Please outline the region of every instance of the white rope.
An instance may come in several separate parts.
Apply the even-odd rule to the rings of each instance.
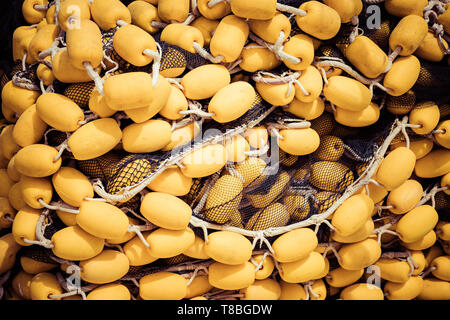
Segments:
[[[169,24],[161,22],[157,21],[152,21],[150,24],[152,27],[160,29],[163,29]]]
[[[220,176],[220,174],[216,173],[209,179],[207,186],[206,186],[202,196],[199,201],[195,208],[192,210],[194,214],[199,214],[203,208],[206,203],[207,198],[211,190],[211,189],[216,182]]]
[[[389,234],[396,235],[394,236],[398,236],[400,235],[396,232],[388,229],[391,228],[393,226],[400,220],[401,216],[402,215],[398,216],[390,217],[390,222],[373,230],[372,234],[377,234],[377,239],[378,243],[381,243],[381,236],[386,233]]]
[[[22,241],[28,244],[35,245],[37,245],[50,249],[54,247],[54,245],[50,243],[49,245],[46,241],[32,240],[30,240],[26,238],[22,237]]]
[[[155,87],[157,83],[159,75],[161,58],[162,54],[162,50],[159,44],[159,43],[156,42],[157,50],[156,52],[149,49],[145,49],[142,53],[153,58],[152,73],[152,83],[153,87]]]
[[[276,128],[272,127],[268,127],[268,129],[271,134],[272,135],[276,136],[278,139],[283,140],[284,140],[284,138],[279,132]]]
[[[111,73],[113,73],[119,68],[119,64],[106,54],[106,50],[103,50],[103,58],[107,60],[109,62],[115,66],[111,69],[105,72],[105,77],[107,78],[109,77]],[[106,65],[105,68],[106,70]],[[103,61],[102,62],[103,64]]]
[[[84,120],[77,121],[80,126],[85,124],[91,121],[99,118],[100,117],[96,114],[92,113],[90,111],[86,111],[84,112],[85,116]]]
[[[186,285],[187,286],[189,286],[193,281],[197,275],[199,271],[204,271],[207,275],[208,273],[208,269],[207,267],[203,265],[199,265],[194,271],[192,275]]]
[[[42,51],[38,54],[39,59],[44,60],[47,56],[51,56],[53,60],[53,58],[57,51],[59,51],[60,48],[58,48],[59,40],[59,38],[56,38],[53,43],[51,47]]]
[[[407,260],[408,263],[410,267],[410,273],[409,271],[408,276],[412,276],[415,270],[419,268],[419,267],[411,255],[409,255],[406,260]]]
[[[377,204],[376,206],[375,204],[375,208],[378,209],[385,210],[391,209],[395,208],[391,205],[386,206],[382,206]]]
[[[106,200],[102,198],[94,198],[86,197],[82,200],[91,201],[106,202]]]
[[[68,141],[69,140],[65,140],[64,142],[59,145],[59,146],[55,148],[58,149],[58,153],[53,160],[53,162],[54,162],[58,161],[61,157],[63,153],[65,150],[69,150]]]
[[[39,11],[47,11],[49,7],[49,4],[45,5],[42,5],[36,4],[32,7],[36,10]]]
[[[58,26],[59,26],[59,21],[58,17],[60,9],[60,6],[61,0],[55,0],[55,11],[54,15],[55,25]]]
[[[303,10],[290,6],[285,5],[283,4],[277,3],[276,8],[279,11],[291,13],[300,16],[306,16],[307,12]]]
[[[268,152],[270,148],[270,145],[267,143],[265,143],[264,139],[260,139],[260,144],[263,146],[258,149],[248,151],[244,151],[244,154],[248,156],[255,157],[260,157],[262,156]]]
[[[207,4],[209,8],[211,8],[217,4],[221,3],[222,2],[231,2],[231,0],[210,0]]]
[[[201,110],[201,104],[199,107],[199,103],[194,103],[190,101],[189,102],[189,110],[183,110],[179,111],[179,114],[186,115],[188,115],[193,114],[203,118],[210,118],[214,116],[215,114],[216,113],[211,113]]]
[[[390,54],[389,53],[388,60],[388,64],[383,73],[386,73],[391,69],[393,62],[397,57],[402,50],[403,49],[399,46],[397,46],[394,51]]]
[[[326,72],[324,68],[322,67],[319,68],[319,69],[322,75],[323,80],[326,85],[328,85],[328,80]]]
[[[262,267],[266,258],[270,253],[269,252],[265,252],[263,255],[259,264],[256,264],[255,274],[261,267]],[[252,256],[251,260],[256,263],[254,259],[253,258]]]
[[[274,254],[274,250],[271,245],[269,241],[266,238],[264,234],[263,230],[258,230],[257,232],[256,230],[256,235],[254,238],[252,245],[252,250],[254,250],[259,240],[259,247],[261,250],[263,242],[266,245],[271,253]]]
[[[349,65],[345,64],[342,60],[338,58],[325,60],[329,57],[322,57],[317,60],[321,60],[313,63],[317,68],[324,67],[332,67],[341,69],[360,82],[367,85],[376,86],[386,92],[392,91],[390,89],[386,88],[379,83],[382,79],[383,75],[382,75],[377,78],[373,79],[367,78],[361,75],[350,67]]]
[[[262,46],[268,49],[273,52],[276,56],[278,60],[285,60],[290,62],[294,64],[298,64],[302,61],[301,59],[288,54],[282,50],[284,49],[283,43],[285,36],[284,32],[282,30],[279,35],[279,36],[274,44],[269,43],[261,39],[252,33],[249,34],[249,38],[257,43],[257,44]]]
[[[431,199],[432,203],[432,206],[435,207],[435,197],[436,193],[450,189],[450,186],[439,187],[439,184],[436,184],[430,191],[429,193],[425,194],[415,207],[417,207],[422,205],[426,203]]]
[[[131,278],[130,280],[138,289],[140,286],[137,280],[135,279],[137,278]]]
[[[432,133],[433,134],[445,134],[446,132],[446,130],[444,129],[435,129],[437,130],[433,130]]]
[[[227,70],[228,70],[230,74],[233,74],[242,70],[238,65],[244,60],[241,59],[239,59],[231,63],[227,66]]]
[[[431,10],[436,6],[440,7],[437,9],[440,10],[442,8],[444,11],[445,13],[445,10],[442,5],[441,1],[437,0],[433,0],[429,1],[428,5],[424,7],[424,12]],[[442,11],[441,13],[443,13]]]
[[[167,81],[171,84],[175,84],[180,90],[184,91],[184,87],[182,86],[180,82],[181,82],[181,78],[166,78]]]
[[[195,14],[191,13],[189,13],[186,19],[180,24],[188,25],[193,22],[196,18],[197,16]],[[174,23],[176,23],[176,21],[171,22]]]
[[[42,94],[46,93],[46,89],[45,88],[42,80],[40,80],[40,87]]]
[[[303,86],[299,80],[297,79],[293,81],[296,83],[294,84],[297,84],[302,92],[305,96],[309,96],[310,94]]]
[[[349,36],[349,40],[350,44],[354,42],[356,37],[360,34],[359,33],[360,28],[358,28],[359,26],[359,20],[358,16],[353,16],[351,20],[351,23],[355,26]]]
[[[56,211],[57,210],[69,213],[75,214],[79,214],[81,212],[77,209],[71,209],[75,207],[72,207],[66,204],[64,204],[60,201],[56,202],[52,202],[49,204],[48,204],[41,199],[38,199],[38,202],[47,209]]]
[[[150,247],[149,243],[146,240],[142,234],[141,231],[140,227],[136,225],[129,225],[128,230],[130,232],[135,232],[139,238],[145,246]]]
[[[207,51],[201,46],[196,42],[193,42],[193,46],[197,53],[205,59],[206,59],[215,64],[222,62],[224,58],[222,55],[215,57]]]
[[[200,14],[199,9],[198,11],[198,7],[197,0],[191,0],[191,6],[192,14],[196,15],[194,16],[199,16]]]
[[[27,52],[25,52],[23,57],[22,60],[22,71],[26,71],[26,66]]]
[[[84,66],[90,78],[93,80],[98,91],[101,95],[104,95],[103,84],[103,80],[100,76],[93,68],[90,62],[83,62],[83,66]]]
[[[195,120],[189,117],[190,118],[185,118],[179,121],[173,121],[172,124],[171,131],[173,131],[180,128],[184,127],[195,121]]]
[[[286,93],[286,97],[289,97],[292,91],[292,84],[295,83],[297,84],[304,95],[309,96],[310,94],[303,86],[298,80],[301,74],[300,72],[285,72],[280,75],[277,75],[269,72],[263,71],[259,71],[251,77],[255,82],[259,82],[267,84],[275,84],[273,85],[288,83],[288,90]]]
[[[336,247],[340,247],[342,245],[337,242],[329,242],[331,243],[327,243],[318,245],[318,246],[323,247],[325,246],[325,249],[322,255],[325,259],[326,258],[329,251],[331,251],[338,260],[341,261],[341,259],[340,255],[339,255]]]
[[[22,237],[23,242],[30,244],[33,244],[41,246],[46,248],[49,249],[53,248],[54,246],[50,240],[45,238],[44,236],[45,228],[50,224],[46,224],[45,221],[49,213],[49,210],[43,210],[38,219],[38,220],[36,224],[35,231],[36,240],[31,240],[27,239],[24,237]]]
[[[128,25],[128,23],[126,21],[122,20],[120,20],[120,19],[116,21],[116,24],[120,27]]]
[[[312,296],[316,298],[316,299],[320,297],[320,295],[314,292],[313,288],[312,290],[312,283],[313,285],[314,281],[309,281],[304,283],[303,283],[306,294],[305,300],[309,300],[311,295]]]

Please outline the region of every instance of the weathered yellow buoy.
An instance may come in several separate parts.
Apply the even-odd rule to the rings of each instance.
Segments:
[[[317,1],[306,1],[298,8],[307,12],[306,16],[297,15],[296,20],[298,27],[303,31],[321,40],[327,40],[333,38],[339,31],[341,24],[341,19],[337,11],[331,7]]]
[[[341,76],[335,76],[328,79],[328,84],[324,86],[323,91],[325,98],[340,108],[350,111],[363,111],[371,102],[372,94],[368,88],[360,82],[352,78]]]
[[[24,175],[32,177],[45,177],[50,175],[58,171],[61,165],[61,158],[55,161],[55,157],[57,156],[58,152],[55,148],[42,144],[33,144],[23,148],[17,152],[15,159],[15,166],[18,172]]]
[[[20,182],[20,186],[24,202],[32,208],[36,209],[40,209],[44,207],[39,200],[41,200],[48,204],[50,203],[53,195],[53,191],[52,184],[50,180],[46,178],[35,178],[26,176],[22,176]]]
[[[126,25],[121,27],[114,33],[113,40],[113,46],[118,55],[133,65],[138,66],[143,66],[147,65],[153,61],[153,56],[144,54],[145,49],[155,52],[157,48],[156,43],[152,36],[144,30],[137,26],[133,25]]]
[[[52,177],[52,184],[56,191],[63,201],[72,206],[76,207],[80,207],[81,203],[86,197],[90,198],[94,198],[94,191],[92,186],[89,180],[83,173],[76,169],[69,167],[61,167]]]
[[[192,214],[192,210],[189,205],[182,200],[172,195],[159,192],[150,192],[145,195],[141,203],[141,207],[140,208],[142,215],[152,223],[160,227],[171,230],[182,230],[186,229],[189,223],[189,220]]]
[[[385,284],[384,289],[385,294],[387,299],[392,300],[411,300],[415,298],[422,292],[423,288],[423,284],[424,280],[419,276],[411,276],[408,280],[402,283],[398,283],[389,281]]]
[[[187,280],[182,276],[178,274],[169,272],[158,272],[153,274],[147,275],[141,278],[139,282],[139,294],[142,299],[147,300],[179,300],[183,299],[186,295],[187,289]],[[160,288],[165,288],[165,290],[160,290]]]
[[[120,251],[112,250],[104,250],[98,255],[92,258],[80,262],[81,271],[80,275],[82,280],[96,284],[105,284],[113,282],[123,277],[129,271],[129,261],[126,255]]]
[[[127,287],[121,284],[114,283],[112,284],[108,284],[100,286],[89,292],[89,293],[86,297],[87,300],[130,300],[131,296],[129,291]]]
[[[193,183],[193,179],[184,175],[179,167],[169,167],[160,174],[155,177],[147,186],[150,190],[158,192],[166,193],[175,196],[184,196],[189,192],[191,187]]]
[[[47,128],[47,124],[41,119],[36,109],[36,104],[33,104],[23,112],[17,120],[14,126],[12,134],[14,142],[18,144],[19,146],[24,147],[28,145],[34,144],[40,141],[44,135]]]
[[[40,273],[36,275],[32,278],[30,286],[31,300],[53,300],[50,296],[53,295],[58,295],[63,293],[63,291],[58,281],[58,280],[54,274],[43,272],[45,273]],[[60,298],[56,298],[55,300],[60,300]]]
[[[126,110],[140,108],[150,105],[154,97],[152,81],[152,76],[145,72],[130,72],[128,73],[119,74],[108,77],[104,82],[104,94],[107,104],[111,109],[118,110]]]
[[[371,265],[377,261],[381,255],[381,249],[380,245],[377,241],[377,239],[369,238],[362,241],[356,243],[350,244],[345,244],[338,252],[339,256],[342,258],[338,261],[341,267],[347,270],[359,270],[366,267]]]
[[[89,160],[101,156],[114,148],[119,142],[122,137],[122,132],[116,121],[110,118],[105,118],[92,121],[82,126],[73,133],[68,140],[68,145],[76,160]]]
[[[122,140],[123,149],[128,152],[133,153],[147,153],[156,151],[161,149],[169,143],[171,139],[171,125],[166,121],[157,119],[155,120],[151,119],[141,123],[135,123],[128,126],[123,129]]]
[[[232,15],[228,15],[222,19],[217,27],[215,32],[211,39],[210,46],[211,54],[215,57],[222,56],[223,58],[222,62],[232,62],[238,59],[243,49],[249,33],[249,27],[245,19]]]
[[[79,212],[76,217],[77,223],[84,230],[97,237],[105,239],[112,238],[118,238],[122,236],[127,232],[129,224],[129,220],[123,211],[116,207],[105,202],[93,201],[81,201]]]
[[[182,77],[181,84],[184,89],[185,96],[189,99],[199,100],[213,97],[218,91],[226,86],[230,83],[230,75],[227,69],[223,65],[208,64],[200,66],[192,70]]]
[[[352,234],[362,227],[370,216],[374,208],[374,204],[371,198],[366,195],[362,194],[357,194],[359,195],[354,195],[345,200],[337,209],[334,213],[333,217],[331,222],[334,227],[336,227],[340,235],[344,236],[348,236]]]
[[[386,202],[386,206],[390,206],[394,207],[388,210],[396,214],[402,214],[407,212],[413,209],[418,203],[422,197],[423,192],[423,188],[421,184],[417,181],[412,179],[406,181],[401,185],[395,189],[390,192]]]
[[[403,216],[398,222],[396,227],[396,231],[399,235],[400,239],[405,242],[410,243],[414,242],[421,239],[435,227],[438,221],[439,217],[436,211],[432,206],[428,205],[422,205],[413,209]]]
[[[389,191],[390,191],[398,187],[406,181],[411,175],[413,171],[416,164],[416,158],[414,153],[409,149],[405,147],[399,147],[388,154],[381,162],[379,166],[377,171],[376,176],[377,181],[385,187]]]
[[[143,243],[139,237],[135,237],[127,242],[123,247],[124,252],[127,257],[129,261],[130,266],[140,266],[149,264],[157,260],[159,258],[154,257],[150,254],[147,246]],[[143,232],[144,239],[150,234],[147,232]]]
[[[117,21],[121,20],[129,24],[131,23],[131,16],[130,12],[125,5],[121,2],[117,0],[96,0],[90,5],[90,9],[92,16],[92,18],[99,27],[103,30],[108,30],[117,26]]]
[[[225,290],[238,290],[249,286],[254,283],[255,279],[255,266],[249,262],[244,263],[239,265],[229,265],[223,264],[219,262],[215,262],[209,266],[208,271],[209,269],[208,277],[209,283],[214,287]]]
[[[383,292],[379,287],[372,284],[366,283],[358,283],[345,288],[341,291],[340,298],[343,300],[384,300],[384,296]]]
[[[241,116],[250,109],[255,99],[256,95],[255,88],[247,82],[241,81],[237,81],[226,86],[219,90],[212,98],[208,106],[208,112],[213,113],[212,118],[216,121],[222,123],[233,121]]]
[[[310,154],[317,150],[319,146],[320,142],[320,137],[314,129],[308,128],[302,129],[285,129],[278,131],[281,137],[277,139],[279,147],[284,151],[290,154],[295,155],[305,155]],[[298,141],[302,141],[303,143],[298,143]]]
[[[321,254],[314,251],[312,251],[305,257],[301,259],[291,262],[285,263],[280,263],[280,275],[283,280],[290,283],[294,283],[305,282],[311,280],[316,279],[317,276],[321,274],[325,266],[325,261]]]
[[[73,261],[77,261],[89,259],[99,254],[103,249],[105,240],[94,236],[86,232],[78,226],[70,226],[72,227],[67,227],[58,231],[52,236],[51,240],[54,245],[53,252],[57,257]]]
[[[214,144],[212,145],[207,145],[188,154],[181,162],[183,166],[181,169],[182,172],[185,176],[193,178],[198,178],[208,176],[216,172],[226,165],[227,159],[226,149],[222,145],[218,144]]]
[[[274,252],[274,258],[279,262],[293,262],[302,259],[306,257],[317,247],[318,241],[317,237],[313,230],[308,228],[302,228],[293,230],[286,233],[277,238],[272,245]]]
[[[195,235],[192,229],[188,228],[181,230],[171,230],[160,228],[147,235],[146,239],[150,246],[149,248],[149,252],[151,256],[159,258],[170,258],[182,253],[190,247],[195,241]]]
[[[424,178],[432,178],[441,176],[447,174],[450,170],[450,150],[442,149],[437,149],[432,151],[424,157],[417,161],[414,170],[415,174],[419,177]]]
[[[242,235],[234,232],[226,231],[219,231],[210,234],[208,237],[208,241],[205,245],[204,249],[206,254],[216,261],[229,265],[239,265],[246,262],[251,258],[252,250],[252,245],[250,241]]]

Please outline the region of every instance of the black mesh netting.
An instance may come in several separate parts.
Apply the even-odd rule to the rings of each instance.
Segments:
[[[309,218],[312,215],[325,212],[358,177],[364,171],[360,168],[370,162],[378,148],[390,131],[394,118],[386,114],[377,124],[358,130],[356,136],[327,135],[319,147],[320,152],[305,156],[293,156],[280,150],[278,160],[274,163],[273,157],[269,154],[263,166],[257,161],[251,163],[252,159],[247,160],[247,164],[237,164],[236,169],[244,178],[244,187],[231,178],[225,179],[220,193],[212,192],[207,197],[206,206],[196,216],[204,220],[214,223],[225,224],[250,230],[262,230],[274,227],[280,227]],[[196,207],[208,187],[210,179],[217,179],[213,177],[195,180],[191,192],[184,198],[192,207]],[[268,117],[265,121],[271,121],[273,117],[277,117],[276,113]],[[231,174],[224,171],[219,179]],[[208,207],[208,203],[213,203],[218,205]],[[329,126],[328,122],[324,122],[324,126]],[[253,180],[245,181],[249,176]],[[260,174],[255,173],[259,168]],[[220,184],[214,180],[215,185]],[[278,170],[272,169],[279,166]]]

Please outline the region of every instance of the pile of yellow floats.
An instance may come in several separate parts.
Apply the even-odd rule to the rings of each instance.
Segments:
[[[450,5],[447,1],[407,0],[376,1],[396,22],[388,37],[389,53],[358,29],[358,15],[364,15],[362,0],[289,1],[289,5],[272,0],[136,0],[127,6],[118,0],[24,0],[22,11],[28,25],[18,27],[12,36],[14,60],[25,75],[34,66],[37,81],[28,81],[18,74],[7,79],[2,88],[2,125],[0,140],[0,295],[3,299],[50,300],[86,299],[91,300],[169,299],[316,300],[332,299],[353,300],[450,300],[450,122],[447,107],[431,101],[405,102],[421,73],[421,61],[449,64]],[[98,162],[111,152],[123,155],[173,151],[201,135],[199,123],[215,123],[218,128],[240,119],[259,101],[269,105],[268,111],[287,115],[295,123],[255,123],[229,136],[193,149],[137,190],[134,186],[111,195],[79,165],[84,161]],[[260,156],[275,144],[288,159],[315,157],[313,165],[296,170],[295,179],[306,179],[319,193],[314,194],[317,202],[339,191],[334,203],[317,207],[318,214],[307,216],[312,207],[305,195],[279,195],[279,190],[288,188],[292,176],[284,171],[261,195],[242,191],[261,176],[268,165]],[[389,137],[382,142],[371,162],[359,168],[360,179],[340,160],[348,150],[339,135],[326,128],[328,122],[350,130],[375,125],[385,113],[398,116]],[[347,61],[317,56],[318,49],[339,33],[343,26],[352,26],[348,44],[338,46]],[[202,65],[189,69],[189,63],[169,65],[160,44],[164,43],[205,60]],[[204,216],[184,200],[199,179],[216,176],[203,197]],[[248,219],[238,211],[244,199],[262,213]],[[47,134],[61,131],[66,139],[57,147],[48,143]],[[120,206],[140,192],[141,197],[136,211]],[[81,97],[57,89],[59,84],[72,89],[89,88]],[[57,218],[62,225],[47,238],[48,228]],[[105,52],[105,32],[111,32],[109,44],[114,56]],[[320,225],[330,233],[325,242],[317,233]],[[435,209],[437,198],[448,207]],[[351,182],[343,185],[335,183],[345,178]],[[382,101],[374,92],[387,96]]]

